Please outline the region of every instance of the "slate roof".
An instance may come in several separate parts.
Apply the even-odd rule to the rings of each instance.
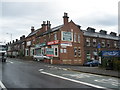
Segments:
[[[58,31],[62,26],[63,28],[63,25],[58,25],[60,26],[57,26],[48,30],[45,32],[39,35],[38,37],[41,36],[48,34],[52,32]]]
[[[92,33],[94,32],[89,32],[85,30],[82,30],[84,33],[83,32],[84,36],[97,37],[108,39],[119,40],[119,37],[117,36],[113,36],[109,34],[104,35],[98,32]]]
[[[35,31],[30,33],[26,38],[36,34],[39,30],[38,28],[36,31],[35,29]]]

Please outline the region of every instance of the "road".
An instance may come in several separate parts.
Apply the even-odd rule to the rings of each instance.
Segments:
[[[7,89],[19,88],[23,89],[21,88],[76,88],[87,89],[96,90],[102,89],[107,90],[105,89],[116,90],[120,90],[118,89],[120,85],[118,78],[116,78],[105,76],[98,75],[85,73],[78,72],[67,70],[66,68],[62,68],[58,66],[49,64],[46,64],[42,62],[31,61],[16,59],[8,59],[6,63],[4,63],[0,64],[0,68],[2,65],[2,72],[1,71],[0,73],[2,73],[2,80],[1,81],[3,84]]]

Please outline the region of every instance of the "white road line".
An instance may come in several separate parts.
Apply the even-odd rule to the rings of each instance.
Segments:
[[[96,85],[84,82],[72,79],[67,78],[62,76],[60,76],[53,74],[45,72],[40,72],[43,74],[44,74],[56,77],[66,80],[67,80],[78,83],[86,85],[97,88],[99,88],[107,90],[111,90],[113,89],[108,89],[108,88]]]
[[[40,69],[37,71],[41,71],[40,72],[44,70],[45,69]]]
[[[3,89],[7,90],[3,83],[0,81],[0,87]]]
[[[10,61],[6,61],[8,62],[12,64],[14,63]]]

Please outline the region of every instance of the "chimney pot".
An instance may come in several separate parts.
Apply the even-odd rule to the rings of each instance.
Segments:
[[[31,32],[34,32],[34,28],[35,27],[31,26]]]

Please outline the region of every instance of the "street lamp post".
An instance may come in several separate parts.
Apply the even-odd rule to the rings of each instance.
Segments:
[[[11,38],[11,42],[12,40],[12,33],[7,33],[5,34],[9,34]]]

